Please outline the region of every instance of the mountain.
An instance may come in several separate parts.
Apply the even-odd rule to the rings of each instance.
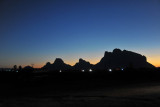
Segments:
[[[93,68],[93,65],[86,61],[81,58],[80,58],[78,63],[76,63],[73,67],[74,69],[79,70],[85,69],[89,69]]]
[[[98,63],[93,67],[96,69],[100,69],[115,68],[119,67],[124,68],[128,67],[139,68],[153,68],[154,66],[147,62],[146,57],[140,54],[133,52],[125,50],[121,51],[120,49],[114,49],[113,52],[108,52],[106,51],[103,58],[101,59],[99,63]]]
[[[45,66],[41,68],[48,70],[74,70],[91,69],[98,69],[102,70],[112,68],[154,68],[154,66],[152,64],[148,63],[146,57],[142,55],[131,51],[123,50],[123,51],[119,49],[114,49],[113,52],[111,52],[105,51],[104,57],[100,60],[100,62],[94,65],[93,65],[86,61],[81,58],[79,60],[74,66],[70,66],[70,65],[64,63],[64,61],[60,58],[56,58],[56,59],[52,65],[50,62],[47,62]]]
[[[43,69],[52,70],[68,70],[73,68],[69,65],[64,63],[64,61],[60,58],[56,58],[53,64],[52,64],[49,62],[47,62],[45,66],[44,65]]]

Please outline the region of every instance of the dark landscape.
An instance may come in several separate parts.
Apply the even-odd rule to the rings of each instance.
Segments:
[[[154,69],[150,71],[129,71],[131,70],[125,71],[116,71],[110,74],[102,72],[92,73],[91,74],[87,73],[82,74],[80,73],[64,73],[60,74],[50,73],[39,73],[35,74],[33,73],[29,74],[11,73],[1,74],[1,87],[0,97],[1,101],[0,103],[2,107],[7,107],[34,106],[38,106],[42,107],[44,106],[48,107],[53,106],[59,107],[68,106],[79,106],[77,107],[90,106],[96,107],[103,106],[109,106],[116,107],[123,106],[140,107],[144,106],[148,107],[150,106],[157,107],[160,105],[159,101],[160,95],[160,80],[159,78],[160,74],[159,70]]]
[[[0,107],[160,107],[160,38],[160,0],[0,0]]]
[[[140,107],[144,106],[149,107],[151,106],[156,107],[160,106],[160,69],[155,67],[147,62],[145,56],[126,50],[122,51],[119,49],[114,49],[113,52],[105,52],[105,54],[101,61],[95,65],[91,65],[90,63],[80,59],[78,63],[73,66],[67,65],[59,58],[56,59],[53,65],[48,63],[40,69],[35,69],[29,66],[22,68],[18,68],[17,69],[15,65],[9,72],[4,70],[0,72],[1,89],[0,96],[1,100],[0,105],[5,107],[12,106],[10,107],[31,106],[38,106],[42,107],[44,106],[48,107],[53,106],[59,107],[68,106],[76,106],[81,107],[88,106],[86,107],[93,106],[93,107],[106,106],[116,107],[123,106]],[[125,57],[125,60],[122,59]],[[107,65],[109,66],[102,66]],[[110,62],[107,61],[110,60]]]

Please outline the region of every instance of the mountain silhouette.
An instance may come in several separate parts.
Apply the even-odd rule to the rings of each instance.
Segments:
[[[47,62],[45,66],[42,68],[49,70],[68,70],[73,68],[69,65],[64,63],[64,61],[60,58],[56,58],[53,64],[52,64],[49,62]]]
[[[140,54],[133,52],[125,50],[121,51],[120,49],[114,49],[113,52],[108,52],[106,51],[103,58],[100,61],[100,62],[95,65],[95,69],[100,69],[115,68],[119,67],[124,68],[128,67],[137,68],[153,68],[154,66],[147,62],[146,57]]]
[[[79,70],[85,69],[89,69],[93,68],[93,65],[86,61],[81,58],[80,58],[78,63],[76,63],[73,67],[74,69]]]
[[[152,64],[148,63],[146,57],[142,55],[131,51],[125,50],[122,51],[122,50],[116,48],[116,49],[112,50],[114,51],[112,52],[105,51],[104,57],[100,60],[101,61],[94,65],[93,65],[86,61],[81,58],[79,60],[74,66],[70,66],[70,65],[64,63],[64,61],[60,58],[56,58],[53,64],[52,64],[49,62],[47,62],[43,69],[50,70],[80,70],[84,69],[85,70],[92,69],[92,68],[96,70],[101,70],[108,69],[113,68],[111,69],[118,68],[154,68],[154,66]]]

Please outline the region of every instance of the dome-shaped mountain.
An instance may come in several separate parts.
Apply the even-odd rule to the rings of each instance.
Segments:
[[[113,68],[120,67],[127,68],[125,67],[141,68],[153,68],[154,66],[147,62],[146,57],[134,52],[129,51],[125,50],[121,51],[120,49],[114,49],[113,52],[108,52],[106,51],[103,58],[100,61],[100,62],[95,65],[95,68],[98,69],[102,69]]]
[[[69,65],[64,63],[64,61],[60,58],[56,58],[53,64],[50,64],[49,62],[42,68],[49,70],[68,70],[73,68]]]
[[[56,58],[54,62],[54,64],[59,65],[64,64],[64,61],[60,58]]]
[[[74,66],[74,69],[79,70],[86,69],[90,69],[94,66],[93,65],[86,61],[81,58],[80,57],[78,64],[77,62]]]

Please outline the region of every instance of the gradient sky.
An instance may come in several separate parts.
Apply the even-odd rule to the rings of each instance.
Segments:
[[[115,48],[125,49],[139,53],[146,56],[148,61],[149,62],[156,66],[160,66],[160,0],[2,0],[0,3],[0,67],[11,67],[15,64],[24,66],[34,64],[34,67],[41,67],[47,62],[53,63],[56,58],[62,58],[65,63],[73,65],[81,58],[91,62],[92,64],[96,64],[103,56],[105,51],[111,51]]]

